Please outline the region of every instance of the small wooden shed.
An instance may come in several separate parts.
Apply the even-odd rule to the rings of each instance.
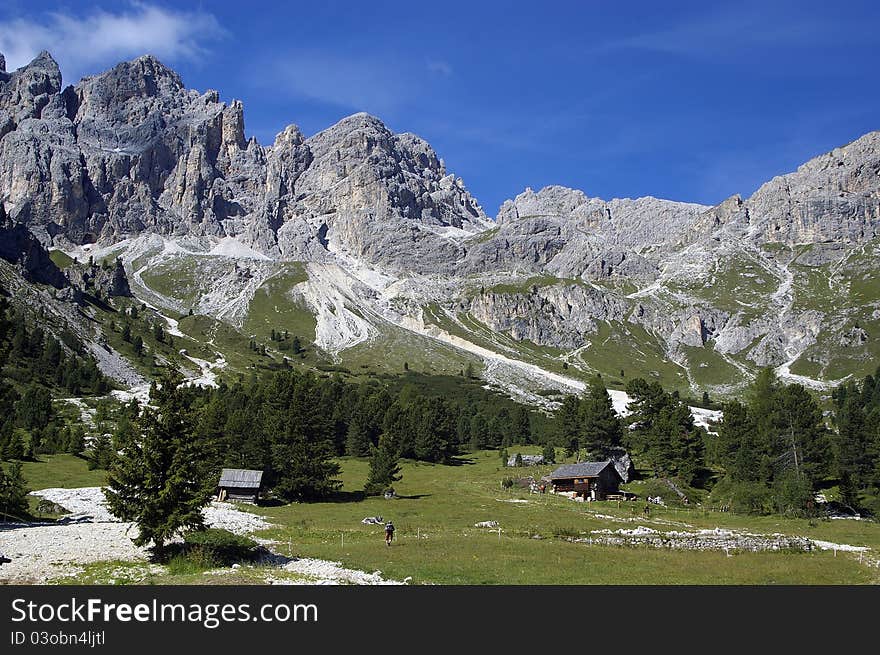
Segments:
[[[619,484],[623,481],[611,460],[601,462],[585,462],[563,465],[556,469],[550,476],[554,492],[575,492],[584,499],[599,500],[604,500],[608,494],[614,494],[619,492]]]
[[[261,490],[263,470],[233,469],[223,469],[218,484],[218,500],[242,501],[256,503]]]

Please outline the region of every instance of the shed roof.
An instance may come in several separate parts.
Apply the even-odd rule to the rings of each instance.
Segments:
[[[597,477],[604,469],[612,464],[611,460],[600,462],[583,462],[563,465],[556,469],[551,475],[551,479],[562,479],[586,477]]]
[[[263,471],[259,470],[233,469],[223,469],[218,486],[223,487],[250,488],[260,488]]]

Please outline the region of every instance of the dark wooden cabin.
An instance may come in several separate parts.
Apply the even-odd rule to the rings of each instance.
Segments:
[[[235,469],[223,469],[218,486],[218,500],[243,501],[255,503],[261,490],[263,471],[257,470]]]
[[[610,460],[602,462],[585,462],[563,465],[556,469],[550,476],[552,487],[555,492],[575,492],[584,499],[603,500],[610,494],[619,494],[619,485],[623,480]]]

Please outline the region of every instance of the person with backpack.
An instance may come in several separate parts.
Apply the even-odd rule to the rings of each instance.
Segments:
[[[395,528],[392,522],[388,521],[385,525],[385,542],[387,546],[390,546],[392,541]]]

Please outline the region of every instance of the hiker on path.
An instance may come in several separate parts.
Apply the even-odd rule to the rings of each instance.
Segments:
[[[392,541],[395,528],[392,522],[388,521],[385,525],[385,542],[387,546],[390,546]]]

